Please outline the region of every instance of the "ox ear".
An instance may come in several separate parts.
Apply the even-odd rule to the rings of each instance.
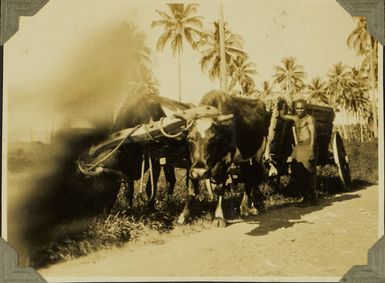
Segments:
[[[219,116],[214,120],[217,125],[226,126],[230,126],[232,124],[233,114],[228,114],[230,115],[221,115]]]

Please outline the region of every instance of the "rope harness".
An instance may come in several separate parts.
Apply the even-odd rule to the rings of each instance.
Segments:
[[[194,122],[193,120],[189,120],[184,130],[175,134],[169,134],[164,130],[163,125],[163,121],[165,117],[162,117],[159,122],[160,127],[159,128],[160,131],[165,137],[170,138],[176,138],[180,137],[183,133],[184,132],[191,128]]]
[[[127,177],[121,172],[117,170],[106,168],[100,165],[107,160],[126,142],[128,138],[136,132],[142,125],[146,135],[150,141],[154,141],[155,139],[151,134],[146,124],[140,124],[131,129],[123,139],[104,157],[93,164],[87,164],[85,169],[79,157],[78,164],[79,169],[84,175],[94,176],[98,176],[102,172],[109,173],[113,173],[121,178],[121,183],[127,183]],[[154,198],[155,185],[153,171],[153,165],[151,152],[146,144],[145,144],[142,155],[141,172],[139,193],[142,198],[144,198],[145,192],[143,188],[143,184],[145,172],[145,165],[146,159],[148,159],[149,171],[149,175],[151,186],[151,194],[149,198],[150,200]],[[178,138],[193,125],[193,121],[191,120],[186,124],[185,128],[181,131],[175,134],[170,134],[166,132],[164,128],[163,123],[165,117],[162,117],[159,122],[159,129],[162,135],[168,138]]]
[[[93,164],[88,168],[86,169],[82,168],[83,170],[89,173],[91,173],[91,170],[95,169],[95,168],[103,162],[104,162],[114,154],[123,144],[129,137],[141,127],[141,125],[137,125],[136,127],[132,128],[125,138],[108,154],[100,160],[94,164]],[[78,162],[79,166],[82,166],[80,160],[80,158]],[[88,166],[90,165],[89,163]]]

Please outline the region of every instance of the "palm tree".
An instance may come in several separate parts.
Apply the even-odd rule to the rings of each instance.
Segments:
[[[129,92],[138,93],[147,93],[157,95],[159,95],[159,81],[153,76],[153,72],[149,69],[145,67],[141,67],[143,68],[138,68],[138,70],[134,77],[132,79],[128,84],[128,88]]]
[[[333,65],[333,67],[329,70],[327,75],[328,79],[326,86],[326,93],[328,101],[328,104],[337,109],[341,108],[345,109],[345,102],[348,91],[349,85],[349,72],[346,66],[340,62]],[[342,124],[343,135],[344,137],[350,139],[346,126],[346,125]],[[340,115],[342,115],[342,112],[336,112]],[[346,114],[344,118],[348,119]]]
[[[347,39],[347,45],[352,48],[356,51],[357,55],[364,56],[362,67],[364,69],[368,72],[368,76],[371,83],[371,103],[373,114],[373,133],[374,137],[378,137],[377,112],[376,93],[378,77],[377,78],[378,58],[378,44],[374,37],[370,35],[367,31],[367,23],[366,18],[362,17],[358,17],[354,19],[358,22],[356,27],[349,35]]]
[[[272,91],[272,87],[269,82],[270,81],[263,81],[262,86],[262,88],[261,93],[264,97],[269,96],[271,95],[273,90]]]
[[[276,96],[273,90],[273,85],[271,85],[269,81],[264,81],[263,80],[261,89],[257,90],[257,98],[265,102],[267,109],[270,109],[275,105],[277,97]]]
[[[200,63],[202,71],[208,71],[209,77],[213,80],[220,77],[220,60],[221,62],[220,49],[219,24],[218,21],[213,23],[214,29],[210,32],[205,32],[202,36],[201,40],[197,44],[197,46],[201,52],[202,56]],[[231,76],[234,69],[232,67],[239,56],[241,58],[243,57],[247,58],[248,57],[246,52],[242,50],[243,46],[243,42],[242,38],[238,35],[232,33],[228,28],[226,23],[224,23],[225,28],[224,32],[225,44],[225,52],[226,70],[227,76]]]
[[[277,83],[281,85],[282,90],[286,92],[288,99],[292,100],[294,95],[304,88],[304,79],[306,75],[303,69],[303,66],[296,63],[296,58],[292,57],[286,57],[281,61],[283,66],[275,66],[275,73],[273,76],[273,83]]]
[[[255,63],[249,61],[247,57],[238,56],[233,63],[233,65],[229,66],[231,75],[231,79],[229,87],[230,90],[234,89],[238,85],[240,86],[244,95],[248,95],[255,90],[255,84],[254,80],[252,76],[257,74],[257,71],[255,69]]]
[[[163,50],[166,44],[170,41],[173,56],[178,55],[178,93],[179,101],[181,101],[181,52],[183,49],[183,44],[184,38],[194,50],[196,47],[196,41],[201,37],[202,17],[196,16],[198,4],[187,4],[187,5],[179,3],[180,4],[167,4],[169,9],[169,13],[162,11],[156,10],[160,17],[160,19],[152,22],[151,27],[162,26],[164,27],[164,31],[158,40],[156,45],[157,51]]]
[[[369,88],[367,84],[367,79],[360,69],[353,67],[349,72],[350,77],[349,78],[349,86],[348,90],[349,92],[345,100],[345,107],[348,112],[353,112],[360,127],[360,131],[361,141],[364,142],[363,129],[363,123],[362,119],[365,114],[364,113],[368,107],[369,103],[369,99],[368,99],[367,95]]]
[[[356,118],[356,122],[359,124],[360,128],[360,137],[362,143],[364,141],[363,128],[363,123],[362,119],[364,114],[363,113],[365,110],[366,105],[369,104],[369,100],[363,92],[358,89],[353,89],[350,94],[346,99],[345,102],[345,107],[348,113],[352,113],[354,114]]]
[[[145,33],[139,30],[137,26],[133,23],[129,23],[128,26],[128,31],[130,38],[130,44],[131,42],[130,51],[132,56],[136,61],[139,67],[143,66],[147,67],[151,65],[152,61],[150,56],[151,52],[150,48],[146,45],[147,38]]]
[[[322,103],[327,104],[329,103],[328,98],[326,94],[326,83],[322,81],[320,77],[316,77],[312,79],[311,83],[307,86],[308,88],[311,99],[314,103]]]
[[[349,89],[349,72],[346,66],[340,62],[334,65],[329,71],[327,75],[329,79],[326,85],[326,93],[328,96],[328,104],[334,107],[343,106],[344,101]]]

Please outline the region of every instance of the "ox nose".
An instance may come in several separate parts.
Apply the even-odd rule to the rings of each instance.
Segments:
[[[209,170],[205,168],[193,168],[191,171],[191,178],[194,179],[198,179],[207,178],[209,175]]]

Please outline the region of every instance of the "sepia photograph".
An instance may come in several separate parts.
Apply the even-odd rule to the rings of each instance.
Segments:
[[[383,47],[368,30],[370,23],[367,17],[350,15],[336,0],[241,0],[180,2],[119,0],[39,0],[42,7],[33,15],[19,17],[18,29],[3,45],[3,71],[1,236],[18,254],[18,267],[32,267],[47,282],[214,281],[285,282],[338,282],[355,265],[368,265],[368,250],[384,235],[383,132]]]

